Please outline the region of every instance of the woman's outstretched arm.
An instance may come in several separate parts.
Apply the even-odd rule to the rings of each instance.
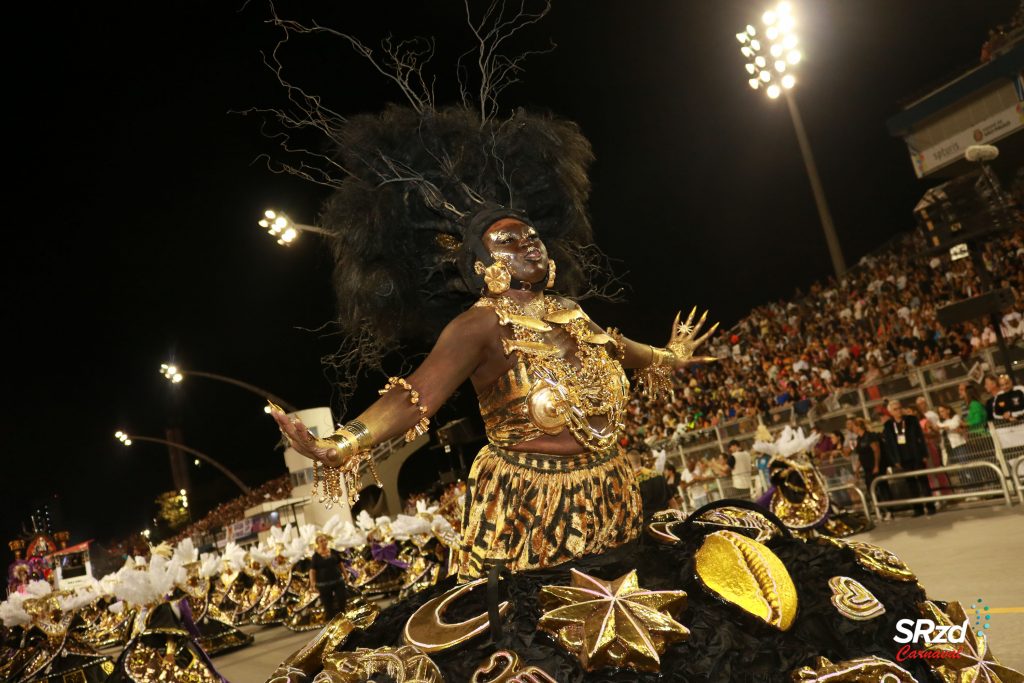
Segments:
[[[405,381],[418,395],[416,404],[411,401],[412,393],[399,386],[387,392],[355,418],[367,428],[369,436],[364,446],[382,442],[404,433],[416,426],[423,417],[431,417],[456,389],[480,366],[495,343],[496,335],[496,324],[493,312],[484,308],[471,308],[454,319],[443,331],[426,359]],[[329,439],[319,439],[310,433],[301,420],[288,418],[281,410],[273,409],[272,415],[295,449],[301,454],[330,466],[342,465],[340,451]],[[420,411],[419,406],[426,408],[425,412]]]

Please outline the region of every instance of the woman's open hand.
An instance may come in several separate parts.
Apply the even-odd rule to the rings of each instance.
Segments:
[[[337,466],[339,457],[338,450],[332,441],[316,437],[303,423],[300,418],[289,418],[281,408],[271,403],[271,415],[277,423],[282,433],[288,440],[291,447],[303,456],[330,466]]]
[[[693,320],[697,310],[695,306],[691,311],[685,323],[680,322],[681,312],[677,313],[673,326],[671,337],[667,346],[668,350],[676,355],[676,367],[681,367],[689,364],[713,362],[720,359],[713,356],[693,356],[696,349],[711,336],[718,327],[718,323],[714,324],[705,334],[699,337],[696,336],[706,321],[709,312],[705,311],[697,323],[693,326]]]

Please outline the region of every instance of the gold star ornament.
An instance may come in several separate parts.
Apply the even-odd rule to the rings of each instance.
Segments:
[[[950,654],[957,653],[957,657],[943,658],[928,658],[928,663],[944,683],[1024,683],[1024,675],[1015,670],[1000,664],[991,651],[986,634],[974,631],[971,627],[962,605],[957,601],[949,602],[944,611],[932,601],[927,601],[918,606],[923,616],[932,620],[935,624],[948,627],[958,626],[968,621],[963,642],[930,643],[926,649]]]
[[[592,671],[607,666],[654,672],[660,671],[660,657],[667,644],[689,638],[689,630],[673,619],[686,607],[686,593],[682,591],[649,591],[639,587],[635,569],[612,581],[605,581],[572,569],[570,586],[544,586],[541,591],[541,605],[546,610],[538,622],[538,628],[553,635],[561,647],[577,656],[585,670]]]

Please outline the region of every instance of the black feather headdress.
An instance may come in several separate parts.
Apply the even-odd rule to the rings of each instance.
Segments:
[[[407,107],[392,106],[380,114],[349,117],[335,133],[335,160],[351,174],[327,200],[318,223],[333,233],[334,279],[342,325],[371,326],[385,340],[436,334],[443,325],[480,295],[484,283],[472,269],[475,260],[485,260],[479,237],[498,218],[518,213],[536,228],[558,266],[559,289],[573,295],[585,287],[586,265],[579,260],[580,249],[594,242],[586,206],[590,187],[586,169],[593,158],[590,146],[575,124],[549,116],[518,112],[506,119],[481,122],[477,113],[460,106],[421,113]]]
[[[476,50],[482,78],[480,88],[469,88],[464,81],[465,69],[458,69],[462,104],[437,108],[421,68],[433,53],[433,41],[384,42],[379,54],[352,37],[318,25],[305,26],[275,17],[274,23],[286,32],[280,48],[292,34],[324,33],[343,38],[399,86],[411,104],[390,106],[380,113],[344,117],[322,105],[321,100],[284,81],[276,49],[269,62],[301,116],[269,109],[287,129],[316,129],[330,138],[326,154],[290,147],[288,134],[280,134],[285,151],[314,157],[296,165],[282,164],[280,168],[333,188],[323,207],[317,224],[330,234],[335,265],[333,279],[338,305],[337,324],[344,341],[339,352],[325,361],[338,368],[344,395],[360,369],[379,368],[383,356],[411,340],[430,343],[443,327],[481,295],[484,283],[473,267],[476,261],[492,262],[481,242],[482,233],[498,219],[515,215],[535,227],[557,265],[557,291],[570,296],[604,295],[609,282],[606,260],[594,244],[587,206],[590,188],[588,169],[593,159],[592,147],[575,124],[550,114],[517,110],[505,118],[497,114],[496,94],[517,80],[523,55],[511,58],[499,53],[496,47],[515,32],[540,20],[550,8],[550,0],[540,0],[535,13],[494,2],[478,21],[466,14],[479,44]],[[469,92],[481,99],[472,103]]]

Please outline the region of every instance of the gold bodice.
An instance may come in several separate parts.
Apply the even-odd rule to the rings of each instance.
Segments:
[[[567,428],[580,444],[590,451],[600,451],[612,444],[623,427],[623,419],[629,394],[629,384],[621,366],[607,351],[612,339],[603,333],[594,333],[585,313],[577,305],[562,306],[556,298],[545,297],[540,314],[528,315],[509,297],[481,299],[476,305],[494,308],[500,326],[510,329],[512,335],[501,338],[505,353],[513,359],[513,367],[479,395],[480,408],[489,442],[500,447],[511,447],[545,435],[557,435]],[[574,340],[577,350],[566,358],[558,347],[546,341],[542,334],[553,330],[555,325],[562,327]]]

